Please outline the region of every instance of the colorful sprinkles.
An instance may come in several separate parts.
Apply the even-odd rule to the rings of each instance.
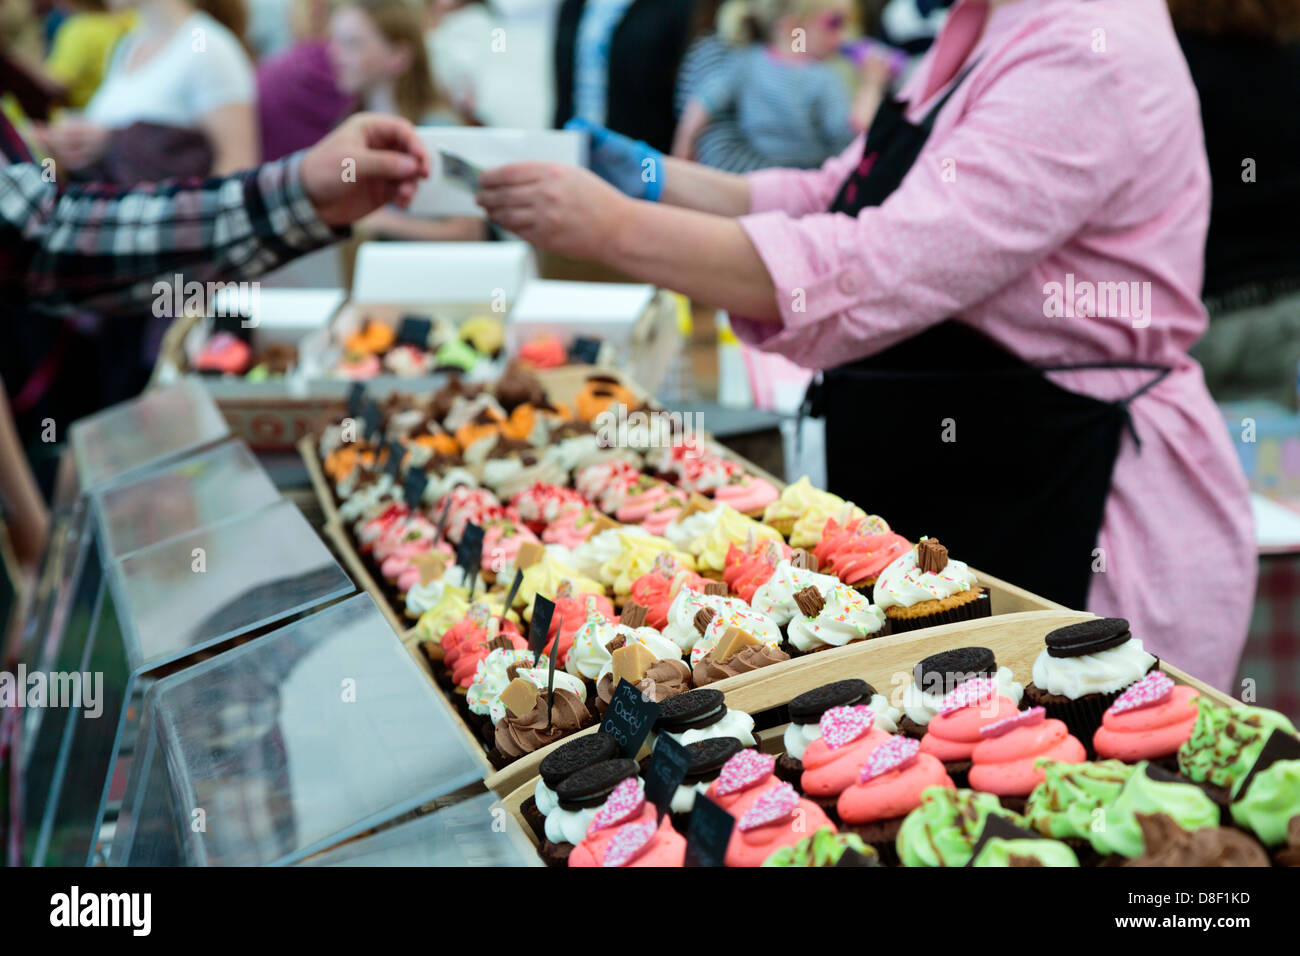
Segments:
[[[827,747],[833,750],[847,745],[869,733],[874,726],[876,714],[869,706],[839,706],[827,710],[822,716],[819,722],[821,737]]]
[[[622,822],[639,813],[645,802],[643,781],[638,777],[630,777],[619,783],[592,819],[591,829],[596,830],[604,829]]]
[[[860,771],[859,782],[866,783],[891,771],[904,769],[916,761],[920,748],[920,740],[901,736],[892,736],[888,741],[872,752]]]
[[[1046,716],[1045,707],[1037,706],[1030,709],[985,725],[979,729],[980,736],[984,738],[993,738],[1003,736],[1016,728],[1034,726],[1042,723]]]
[[[998,685],[993,678],[979,677],[964,682],[944,697],[939,706],[938,713],[945,716],[963,708],[974,705],[993,696],[998,693]]]
[[[631,863],[644,852],[651,842],[658,828],[653,821],[626,825],[615,833],[608,846],[602,861],[603,867],[620,867]]]
[[[1168,699],[1175,689],[1175,683],[1168,675],[1161,671],[1152,671],[1126,689],[1111,705],[1110,712],[1114,714],[1120,714],[1135,710],[1156,706]]]
[[[723,796],[744,790],[764,780],[771,775],[775,765],[775,757],[752,750],[742,750],[729,759],[723,767],[716,783],[716,795]]]
[[[737,827],[742,831],[747,831],[782,820],[790,816],[798,805],[799,796],[791,784],[783,782],[763,793],[737,823]]]

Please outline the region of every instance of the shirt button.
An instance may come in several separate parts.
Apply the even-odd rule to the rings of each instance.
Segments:
[[[845,271],[840,274],[837,280],[837,285],[840,291],[847,295],[853,295],[857,293],[861,290],[862,283],[857,273],[850,271]]]

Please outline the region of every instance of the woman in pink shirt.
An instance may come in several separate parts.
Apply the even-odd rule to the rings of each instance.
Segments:
[[[1199,292],[1209,205],[1208,174],[1196,96],[1162,0],[961,0],[924,62],[863,138],[816,171],[771,170],[738,177],[661,156],[645,147],[595,130],[592,164],[623,193],[584,170],[526,162],[487,172],[479,200],[500,225],[550,250],[603,263],[726,309],[742,339],[828,373],[821,399],[827,413],[830,486],[886,516],[906,535],[934,534],[970,563],[1075,606],[1126,618],[1151,650],[1221,688],[1231,683],[1250,617],[1256,567],[1248,489],[1221,419],[1187,350],[1206,328]]]

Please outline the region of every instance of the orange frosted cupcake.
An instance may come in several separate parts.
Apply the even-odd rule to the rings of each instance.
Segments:
[[[1101,725],[1094,734],[1093,745],[1100,759],[1117,759],[1129,764],[1147,760],[1162,766],[1172,772],[1179,773],[1176,756],[1177,750],[1190,738],[1199,712],[1194,702],[1199,695],[1193,688],[1176,684],[1162,671],[1153,671],[1126,689],[1104,713]]]

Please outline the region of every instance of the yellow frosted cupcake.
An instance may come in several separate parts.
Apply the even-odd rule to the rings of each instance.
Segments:
[[[524,570],[522,582],[514,603],[515,607],[531,607],[538,593],[553,601],[562,581],[569,580],[576,592],[605,594],[605,587],[599,582],[578,572],[559,559],[549,553]]]
[[[766,524],[747,517],[729,506],[723,506],[722,514],[707,531],[691,542],[687,549],[696,557],[696,568],[701,574],[716,580],[721,580],[726,556],[731,545],[749,549],[765,540],[784,546],[784,539],[778,530]]]
[[[867,517],[866,513],[860,508],[833,495],[828,495],[827,499],[820,499],[812,503],[809,507],[795,522],[789,536],[790,546],[811,551],[821,542],[826,522],[833,517],[839,524],[844,525]]]
[[[835,514],[836,507],[843,507],[844,502],[836,496],[812,486],[807,476],[803,476],[793,483],[785,487],[778,498],[766,507],[763,514],[763,523],[777,530],[784,537],[791,535],[798,519],[815,506],[830,509],[830,514]]]
[[[622,545],[622,550],[601,566],[601,578],[609,583],[616,597],[625,597],[630,593],[633,583],[652,569],[660,555],[669,555],[677,565],[693,571],[697,568],[692,554],[676,549],[666,538],[645,534],[619,533],[618,538]]]

